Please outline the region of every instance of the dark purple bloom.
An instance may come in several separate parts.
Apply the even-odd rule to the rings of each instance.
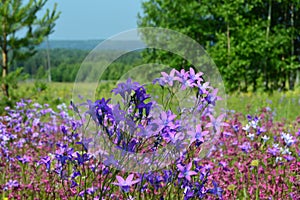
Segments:
[[[136,107],[139,109],[139,113],[140,117],[142,117],[143,111],[144,109],[145,111],[146,116],[150,115],[149,114],[153,103],[151,102],[150,102],[146,104],[143,102],[142,102]]]
[[[49,171],[50,170],[51,162],[50,157],[48,156],[44,157],[39,161],[39,164],[45,164],[47,170]]]
[[[235,132],[238,132],[239,130],[239,126],[237,125],[233,125],[232,127]]]
[[[73,188],[78,186],[78,184],[73,180],[71,180],[71,186],[69,187]]]
[[[74,159],[77,160],[78,164],[81,165],[85,162],[89,160],[91,158],[87,155],[89,154],[83,153],[82,155],[77,152],[76,153],[77,157]]]
[[[74,179],[78,176],[82,176],[81,175],[80,171],[74,171],[71,176],[72,179]]]
[[[214,188],[213,189],[209,189],[208,192],[209,193],[213,194],[217,196],[218,196],[218,198],[222,199],[222,195],[223,191],[222,188],[218,187],[217,183],[214,181],[213,182]]]
[[[257,132],[257,136],[264,132],[266,132],[266,129],[263,127],[258,127]]]
[[[248,114],[247,117],[248,121],[251,121],[252,119],[251,115]]]
[[[184,190],[184,200],[188,200],[194,198],[195,196],[193,189],[191,189],[191,188],[187,186]]]
[[[6,185],[8,188],[19,187],[19,184],[17,180],[12,180],[10,179],[6,184]]]
[[[17,156],[16,158],[22,163],[25,164],[25,163],[29,163],[31,159],[32,158],[26,155],[22,156],[24,157]]]
[[[283,156],[288,162],[294,160],[294,157],[290,155],[287,155]]]

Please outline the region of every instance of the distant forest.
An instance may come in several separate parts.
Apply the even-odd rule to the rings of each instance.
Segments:
[[[90,51],[86,50],[61,48],[59,49],[50,49],[49,52],[51,71],[51,80],[55,82],[74,82],[81,64]],[[14,63],[10,70],[14,70],[17,68],[22,67],[24,73],[29,74],[29,78],[32,80],[48,79],[49,75],[48,58],[46,49],[38,49],[37,53],[29,59],[22,61],[18,61]],[[116,60],[110,65],[102,76],[100,80],[117,80],[125,73],[133,67],[141,62],[142,59],[139,51],[135,51],[125,54]],[[122,50],[106,50],[100,55],[103,55],[103,64],[106,58],[111,58],[113,54],[120,52]],[[101,66],[101,63],[97,63],[97,65]]]
[[[48,44],[45,40],[37,49],[37,53],[28,59],[19,61],[14,61],[9,71],[13,71],[20,67],[23,68],[23,73],[28,74],[30,79],[33,80],[49,79],[49,70],[51,74],[51,81],[58,82],[74,82],[78,71],[82,63],[86,57],[93,49],[97,47],[97,50],[102,51],[101,63],[96,64],[100,66],[106,62],[110,58],[117,53],[123,52],[127,50],[135,49],[135,47],[140,47],[144,45],[139,41],[119,41],[113,40],[109,41],[105,41],[105,45],[97,46],[105,40],[50,40]],[[123,55],[112,63],[101,77],[102,80],[118,80],[122,75],[135,66],[142,63],[142,58],[139,49]],[[49,57],[50,67],[48,65],[48,53]],[[49,50],[47,51],[48,46]]]

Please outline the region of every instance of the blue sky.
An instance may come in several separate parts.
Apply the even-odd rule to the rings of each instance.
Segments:
[[[57,10],[61,11],[61,15],[56,24],[54,33],[50,35],[50,39],[55,40],[78,40],[101,39],[106,39],[123,31],[129,30],[137,27],[137,14],[142,12],[141,5],[142,0],[49,0],[45,7],[51,9],[56,1],[58,5]]]

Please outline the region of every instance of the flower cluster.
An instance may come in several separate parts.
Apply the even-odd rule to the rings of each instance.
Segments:
[[[51,108],[48,104],[43,105],[26,100],[17,103],[13,108],[6,107],[6,114],[0,117],[0,172],[0,196],[6,199],[119,199],[277,199],[300,199],[299,183],[300,165],[300,120],[287,124],[283,122],[275,122],[271,110],[265,108],[253,116],[249,115],[245,116],[237,112],[225,112],[217,117],[214,110],[218,100],[217,91],[203,78],[202,73],[196,73],[193,69],[178,71],[174,69],[169,73],[161,72],[162,77],[155,79],[151,85],[142,85],[129,79],[112,90],[112,99],[88,100],[84,103],[76,104],[72,101],[69,107],[64,104]],[[159,98],[149,93],[149,88],[153,88]],[[73,111],[79,116],[78,120],[70,116]]]
[[[291,125],[273,121],[273,115],[271,110],[263,108],[256,116],[252,116],[248,115],[245,117],[238,113],[234,113],[228,112],[227,117],[229,126],[224,129],[214,151],[210,155],[210,159],[201,160],[203,164],[211,165],[211,178],[218,180],[219,187],[223,189],[223,197],[226,199],[239,199],[243,198],[256,199],[300,199],[299,182],[300,165],[299,146],[299,136],[296,135],[300,125],[299,121],[292,122]]]
[[[132,199],[136,198],[151,199],[167,199],[182,198],[187,199],[211,197],[222,198],[222,189],[217,185],[217,180],[211,182],[211,171],[209,167],[202,165],[200,157],[204,157],[206,153],[205,149],[211,145],[221,132],[221,127],[228,125],[223,122],[224,115],[214,118],[214,107],[218,98],[216,89],[203,80],[202,73],[196,73],[192,68],[188,71],[183,70],[179,71],[174,69],[168,74],[162,71],[162,76],[154,81],[152,86],[157,85],[162,91],[158,94],[163,94],[159,101],[155,100],[147,91],[147,87],[129,79],[125,82],[120,84],[111,92],[122,98],[119,102],[114,99],[101,99],[94,102],[89,100],[82,104],[83,108],[71,101],[69,109],[63,104],[54,109],[46,105],[42,105],[26,100],[20,102],[13,108],[6,107],[6,116],[1,116],[0,125],[0,170],[4,172],[0,184],[0,195],[10,198],[19,199],[35,198],[42,199],[76,199],[80,197],[86,199]],[[78,121],[71,117],[70,110],[74,111],[80,117]],[[95,127],[90,125],[90,119],[94,122]],[[182,105],[183,99],[188,103]]]

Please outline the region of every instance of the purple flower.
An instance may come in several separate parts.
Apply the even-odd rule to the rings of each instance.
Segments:
[[[121,121],[125,120],[125,113],[126,115],[125,111],[124,111],[120,109],[120,105],[118,104],[114,106],[113,107],[112,112],[114,120],[118,125]]]
[[[87,194],[92,195],[96,192],[98,188],[96,187],[93,187],[89,188],[86,190]]]
[[[152,124],[154,124],[154,123],[158,125],[157,131],[159,131],[166,127],[173,127],[175,126],[173,122],[173,121],[176,117],[176,115],[175,115],[170,112],[162,112],[159,119],[154,120]]]
[[[69,187],[73,188],[78,186],[78,184],[73,180],[71,180],[71,186]]]
[[[45,164],[47,170],[49,171],[50,170],[51,162],[50,158],[51,157],[47,156],[42,158],[41,159],[39,162],[39,164]]]
[[[237,125],[233,125],[232,127],[235,132],[238,132],[239,130],[239,126]]]
[[[193,143],[194,141],[198,141],[203,143],[204,142],[204,138],[202,138],[210,132],[208,131],[202,131],[201,124],[197,124],[199,125],[196,125],[196,127],[195,131],[189,131],[188,130],[187,135],[188,133],[191,138],[190,143]]]
[[[76,144],[81,144],[86,152],[88,151],[89,144],[94,140],[91,138],[83,138],[81,142],[76,142]]]
[[[279,148],[278,147],[274,147],[272,148],[268,148],[267,152],[273,156],[276,156],[279,152]]]
[[[257,130],[257,136],[261,134],[262,133],[266,132],[266,129],[263,127],[259,127]]]
[[[208,192],[209,193],[213,194],[217,196],[218,196],[218,198],[222,199],[222,195],[223,191],[222,188],[218,187],[217,183],[214,181],[213,182],[214,188],[213,189],[209,189]]]
[[[197,97],[198,95],[207,94],[208,92],[208,90],[206,90],[212,88],[209,86],[209,82],[205,82],[203,85],[201,81],[197,81],[196,87],[198,88],[198,92]]]
[[[198,173],[190,169],[192,168],[192,166],[192,162],[191,162],[185,166],[183,166],[180,164],[177,165],[177,167],[180,171],[180,174],[178,176],[179,178],[183,178],[183,177],[185,178],[189,181],[191,181],[191,176],[195,175]]]
[[[75,113],[76,112],[78,115],[79,113],[78,107],[73,103],[73,102],[72,100],[70,103],[71,106]]]
[[[170,75],[164,72],[161,72],[161,75],[164,77],[160,78],[163,80],[161,81],[167,84],[172,87],[173,86],[173,82],[175,79],[174,80],[175,76],[174,77],[175,73],[176,72],[178,72],[174,69],[172,69],[170,73]]]
[[[32,158],[26,155],[22,156],[24,157],[17,156],[16,158],[22,163],[25,164],[25,163],[29,163],[31,159]]]
[[[248,153],[249,151],[250,149],[251,151],[251,146],[249,142],[244,142],[243,144],[238,147],[241,148],[243,152]]]
[[[287,155],[283,156],[288,162],[294,160],[294,157],[290,155]]]
[[[175,77],[175,79],[179,81],[181,84],[181,90],[185,90],[188,87],[192,87],[193,85],[193,81],[189,79],[189,74],[190,73],[186,72],[185,71],[183,68],[180,72],[176,71],[178,77]]]
[[[215,130],[218,134],[221,130],[221,126],[228,126],[230,125],[224,122],[222,122],[224,117],[225,117],[225,114],[220,115],[218,118],[215,119],[212,115],[209,115],[211,121],[209,121],[211,122],[207,124],[206,127],[212,127],[214,128],[214,132]]]
[[[127,79],[126,83],[119,83],[117,87],[118,88],[113,89],[112,92],[116,93],[114,94],[119,94],[121,95],[124,100],[126,96],[125,96],[127,92],[127,94],[131,94],[131,90],[132,91],[138,88],[139,87],[139,83],[135,82],[132,82],[130,78],[128,79]]]
[[[193,68],[190,68],[189,73],[189,77],[194,83],[199,81],[200,82],[204,80],[201,78],[200,77],[204,74],[202,72],[196,73],[195,72]]]
[[[74,159],[77,160],[78,164],[81,165],[85,162],[89,160],[90,158],[88,154],[84,153],[82,155],[77,152],[76,153],[77,157]]]
[[[123,191],[125,192],[129,192],[130,186],[131,186],[139,182],[140,180],[138,179],[133,181],[134,174],[130,174],[126,179],[125,181],[121,176],[118,176],[117,174],[116,178],[118,182],[119,183],[114,183],[112,184],[120,186]]]
[[[6,183],[6,187],[11,188],[15,187],[19,187],[19,184],[17,180],[11,180],[11,179]]]
[[[103,164],[107,166],[113,165],[115,167],[119,165],[118,162],[114,157],[114,155],[111,155],[107,156],[109,155],[104,155],[106,158],[106,160],[104,160]]]
[[[95,122],[97,122],[96,109],[96,104],[91,101],[92,100],[87,100],[87,103],[83,105],[88,105],[89,107],[88,111],[85,112],[85,114],[89,114]]]

